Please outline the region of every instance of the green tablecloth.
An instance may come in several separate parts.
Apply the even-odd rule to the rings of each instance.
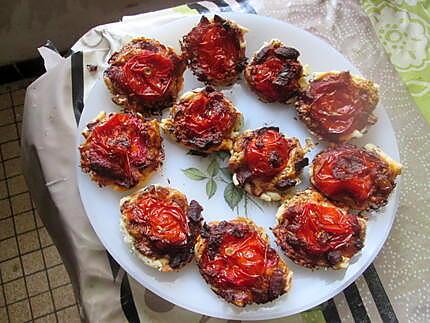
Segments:
[[[393,0],[389,1],[379,0],[362,0],[362,4],[363,8],[371,20],[379,39],[390,58],[391,62],[399,73],[403,81],[406,85],[415,102],[425,117],[428,122],[430,122],[430,0]]]

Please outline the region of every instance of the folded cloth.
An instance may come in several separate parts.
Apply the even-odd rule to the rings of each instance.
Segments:
[[[430,248],[426,230],[429,226],[429,193],[430,172],[423,170],[429,167],[430,151],[429,129],[413,103],[383,51],[368,19],[354,0],[322,2],[317,0],[297,1],[270,0],[266,1],[223,0],[211,2],[206,1],[130,17],[123,17],[121,22],[98,26],[86,33],[72,48],[74,53],[65,59],[46,47],[40,48],[47,72],[28,87],[25,104],[22,141],[24,173],[39,213],[58,248],[71,277],[80,306],[82,319],[93,322],[118,322],[126,320],[133,322],[173,321],[178,322],[214,322],[218,320],[183,310],[151,293],[127,275],[105,250],[90,225],[80,200],[75,173],[79,162],[76,158],[76,146],[77,124],[88,93],[105,68],[107,57],[125,41],[136,35],[144,35],[149,28],[192,14],[231,10],[257,13],[293,23],[325,39],[353,62],[365,76],[381,85],[381,103],[387,110],[397,134],[403,164],[407,165],[402,186],[400,207],[395,225],[384,249],[365,274],[342,293],[315,309],[279,321],[355,321],[381,320],[393,322],[399,320],[430,321],[428,303],[429,294],[427,262]]]

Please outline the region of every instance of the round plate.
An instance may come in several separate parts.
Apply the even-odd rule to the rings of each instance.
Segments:
[[[127,247],[120,232],[119,223],[119,199],[127,193],[115,192],[108,188],[100,188],[77,168],[78,182],[81,196],[86,212],[95,231],[107,250],[130,275],[144,286],[165,299],[183,308],[206,315],[226,319],[255,320],[275,318],[294,314],[316,306],[340,292],[356,279],[374,259],[386,240],[395,216],[398,194],[398,189],[391,195],[387,206],[369,217],[366,242],[362,252],[354,257],[348,269],[339,271],[327,270],[312,271],[296,265],[284,257],[294,273],[291,291],[272,302],[262,305],[254,305],[241,309],[229,304],[215,295],[201,277],[194,262],[188,265],[178,273],[161,273],[143,264]],[[221,180],[222,172],[216,174],[217,191],[211,199],[206,196],[206,180],[194,181],[187,177],[182,170],[193,167],[206,171],[210,161],[215,158],[225,168],[220,158],[210,156],[205,158],[189,155],[185,149],[165,137],[164,143],[166,159],[161,170],[151,178],[150,182],[173,187],[185,193],[189,200],[195,199],[204,207],[203,216],[206,221],[233,219],[236,215],[247,216],[266,229],[275,248],[273,236],[269,228],[275,225],[276,204],[266,204],[259,202],[261,209],[248,200],[246,213],[243,199],[235,210],[231,210],[224,198],[225,183]],[[247,34],[247,57],[262,46],[263,42],[276,38],[299,50],[301,63],[309,65],[311,72],[338,70],[348,70],[355,74],[360,73],[347,59],[325,42],[309,33],[284,22],[261,16],[233,13],[221,15],[230,18],[250,30]],[[277,126],[288,135],[298,137],[302,144],[310,135],[305,126],[295,119],[295,109],[281,104],[266,104],[259,101],[242,80],[224,91],[243,114],[245,120],[244,129],[252,129],[268,125]],[[374,143],[395,159],[400,160],[393,128],[383,107],[378,106],[376,113],[379,120],[357,144]],[[100,79],[89,94],[79,125],[77,140],[78,145],[84,140],[81,133],[87,123],[96,117],[99,111],[116,112],[120,109],[112,103],[108,90]],[[201,16],[191,16],[148,31],[142,30],[136,25],[135,33],[155,38],[179,51],[179,40],[197,24]],[[187,70],[185,74],[185,91],[204,86]],[[304,171],[302,188],[309,186],[307,166]],[[311,159],[324,147],[322,143],[307,155]]]

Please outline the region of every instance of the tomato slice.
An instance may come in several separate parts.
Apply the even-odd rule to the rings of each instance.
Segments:
[[[253,69],[254,74],[252,76],[255,83],[255,89],[259,92],[263,94],[265,98],[271,101],[276,101],[280,99],[280,92],[279,88],[273,84],[276,79],[281,71],[283,70],[286,63],[282,60],[276,57],[271,57]]]
[[[146,165],[149,145],[148,139],[148,135],[145,130],[145,122],[136,115],[119,113],[110,116],[104,121],[92,127],[90,135],[87,139],[87,143],[81,150],[87,150],[89,155],[91,167],[96,167],[98,171],[106,173],[107,172],[116,179],[120,179],[126,187],[132,186],[138,179],[134,173],[135,169]]]
[[[205,30],[205,33],[202,34],[202,38],[199,46],[198,59],[203,69],[207,71],[205,72],[216,79],[221,79],[225,73],[230,73],[236,64],[239,54],[239,49],[237,45],[237,40],[232,33],[228,33],[224,28],[218,25],[213,25]]]
[[[265,275],[268,269],[277,266],[279,259],[275,251],[261,238],[257,232],[253,231],[249,231],[242,237],[236,237],[230,234],[225,234],[216,256],[212,260],[208,257],[207,252],[204,254],[203,265],[204,270],[209,272],[216,273],[217,281],[218,285],[225,286],[245,287],[253,285],[259,277]]]
[[[337,74],[330,74],[310,83],[309,96],[312,99],[310,117],[320,125],[316,132],[337,135],[351,134],[354,130],[361,130],[367,125],[369,113],[365,111],[368,104],[367,100],[360,95],[359,88],[355,85],[349,72],[344,72]]]
[[[351,239],[356,227],[357,221],[355,216],[349,215],[344,213],[336,207],[326,206],[313,203],[307,203],[299,207],[299,211],[287,211],[286,217],[289,219],[289,227],[295,233],[296,237],[305,243],[305,248],[312,253],[319,254],[327,252],[331,250],[335,250],[346,244]]]
[[[164,55],[147,50],[143,50],[138,54],[132,57],[124,64],[123,69],[127,83],[133,92],[146,98],[155,98],[161,96],[166,92],[172,81],[174,67],[172,61]]]
[[[345,196],[349,196],[358,203],[364,203],[370,196],[374,189],[374,176],[376,172],[376,167],[382,163],[377,158],[358,148],[344,145],[345,146],[332,149],[317,156],[314,162],[314,170],[313,179],[316,187],[322,192],[328,196],[333,198]]]
[[[231,112],[229,108],[225,106],[226,103],[223,98],[202,92],[194,95],[190,101],[185,103],[184,111],[185,117],[183,121],[181,119],[181,125],[187,128],[194,136],[198,136],[200,138],[204,138],[212,135],[218,133],[222,134],[230,129],[231,129],[234,120]]]
[[[136,204],[136,207],[133,208],[129,219],[136,223],[140,224],[144,234],[154,240],[160,241],[167,245],[182,245],[186,244],[189,231],[188,222],[184,210],[172,201],[159,199],[151,196],[144,196],[139,198]]]
[[[268,129],[263,132],[255,131],[256,134],[247,145],[245,151],[245,158],[248,167],[254,176],[270,177],[276,175],[285,167],[288,162],[290,150],[292,149],[292,144],[282,134],[275,130]]]

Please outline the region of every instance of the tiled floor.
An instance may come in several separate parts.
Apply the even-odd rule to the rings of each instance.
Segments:
[[[0,323],[7,322],[80,322],[78,311],[70,280],[56,248],[35,209],[21,171],[20,150],[19,142],[25,91],[25,87],[30,81],[26,80],[0,86],[0,239]]]

